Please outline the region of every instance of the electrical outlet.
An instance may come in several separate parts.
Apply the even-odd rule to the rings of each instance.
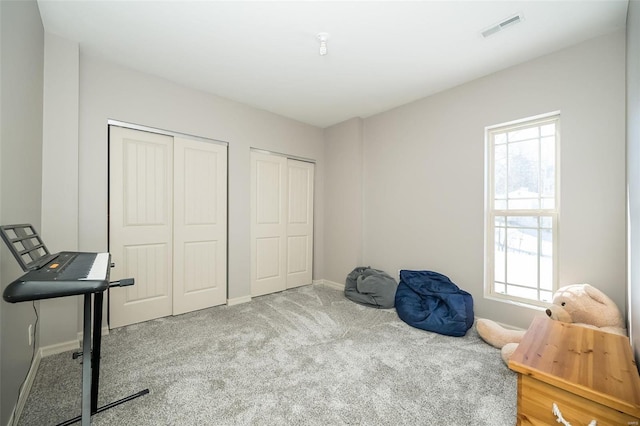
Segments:
[[[30,347],[33,343],[33,334],[32,330],[33,328],[32,324],[29,324],[28,329],[28,344]]]

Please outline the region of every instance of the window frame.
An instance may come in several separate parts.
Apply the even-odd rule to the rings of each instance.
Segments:
[[[542,240],[538,237],[537,243],[538,247],[537,262],[538,273],[536,289],[538,299],[533,299],[511,295],[495,291],[495,275],[496,264],[495,251],[496,217],[505,216],[523,216],[550,217],[552,234],[552,254],[551,289],[542,291],[554,293],[559,287],[559,264],[558,260],[560,209],[560,168],[561,162],[560,157],[561,117],[560,110],[548,113],[500,124],[485,127],[485,211],[484,294],[485,298],[511,303],[533,306],[544,307],[548,306],[549,302],[540,300],[540,265]],[[515,130],[541,126],[550,123],[555,123],[555,139],[554,144],[555,158],[554,195],[554,208],[542,208],[542,189],[538,194],[539,203],[536,209],[509,209],[507,204],[504,209],[496,209],[495,164],[495,135]],[[505,285],[508,285],[506,272],[508,267],[505,260]],[[507,146],[511,142],[504,142]],[[538,167],[539,174],[542,167]]]

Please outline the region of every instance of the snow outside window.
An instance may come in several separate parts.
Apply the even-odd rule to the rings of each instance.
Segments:
[[[559,161],[560,117],[558,113],[486,128],[487,161],[486,186],[486,203],[485,296],[546,306],[551,301],[552,295],[557,288],[557,275]]]

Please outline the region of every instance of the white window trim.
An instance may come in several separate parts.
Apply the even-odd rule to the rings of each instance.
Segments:
[[[483,262],[484,260],[484,298],[531,308],[547,307],[549,303],[536,300],[523,298],[494,292],[494,281],[495,255],[494,251],[495,237],[495,217],[501,215],[523,215],[534,216],[543,214],[552,216],[553,241],[552,248],[553,252],[552,259],[553,264],[552,275],[552,294],[559,288],[559,253],[560,191],[561,159],[560,155],[561,135],[561,117],[560,110],[544,114],[490,126],[485,128],[485,224],[484,228],[485,240]],[[555,209],[519,210],[497,210],[493,208],[494,195],[494,160],[492,139],[490,135],[497,130],[503,132],[520,127],[526,127],[549,121],[556,121],[555,156],[556,160],[555,187],[554,193],[555,199]]]

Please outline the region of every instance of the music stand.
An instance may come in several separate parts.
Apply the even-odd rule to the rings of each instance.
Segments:
[[[0,226],[0,235],[9,248],[12,254],[24,272],[40,268],[56,256],[51,254],[42,240],[31,224],[20,224],[18,225],[10,225]]]

